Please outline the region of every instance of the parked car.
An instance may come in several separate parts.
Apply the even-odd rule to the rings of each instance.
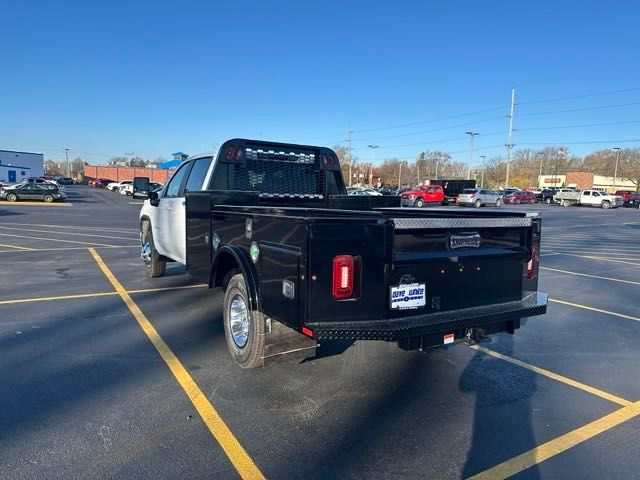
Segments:
[[[56,181],[61,185],[73,185],[75,182],[73,178],[69,177],[61,177]]]
[[[15,185],[0,188],[0,199],[6,200],[12,202],[20,200],[41,200],[48,203],[58,200],[62,200],[66,199],[66,193],[57,186],[52,183],[23,182]]]
[[[401,205],[404,207],[415,207],[420,208],[427,204],[443,204],[445,201],[445,195],[443,187],[440,185],[428,185],[402,193],[401,198]]]
[[[600,207],[606,209],[619,207],[623,205],[623,198],[619,196],[613,195],[595,190],[584,190],[582,191],[562,191],[555,195],[554,199],[562,205],[566,207],[583,205]]]
[[[133,183],[128,183],[122,186],[121,186],[119,191],[121,195],[131,196],[133,191]],[[159,183],[152,182],[151,181],[149,185],[150,187],[150,191],[157,191],[163,188],[163,185]]]
[[[444,204],[452,203],[456,201],[457,196],[466,189],[477,188],[476,180],[452,179],[431,179],[426,182],[429,186],[439,185],[443,188],[444,194]]]
[[[623,205],[624,207],[631,208],[636,208],[640,209],[640,194],[633,194],[624,200]]]
[[[536,203],[536,197],[534,193],[529,191],[517,191],[506,195],[503,198],[503,202],[506,204],[516,204],[529,203],[531,204]]]
[[[105,188],[110,191],[119,191],[120,188],[125,185],[130,184],[132,185],[133,181],[131,180],[125,180],[121,181],[114,181],[107,184]]]
[[[555,190],[554,189],[550,189],[544,188],[546,189],[542,189],[539,193],[535,194],[537,202],[550,204],[553,202],[553,198],[555,194]]]
[[[491,190],[485,189],[464,189],[462,193],[455,199],[458,206],[473,206],[477,208],[483,206],[492,205],[499,207],[503,205],[503,200],[501,195],[497,194]]]
[[[104,188],[109,184],[113,182],[113,180],[112,179],[100,178],[96,178],[98,179],[91,180],[89,183],[90,186],[96,188]]]
[[[637,192],[633,191],[623,190],[617,190],[614,195],[619,196],[620,196],[625,200],[635,195],[638,195]]]

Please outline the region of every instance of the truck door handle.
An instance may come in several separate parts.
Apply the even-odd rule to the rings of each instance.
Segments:
[[[186,200],[183,200],[181,203],[182,206],[185,206],[186,204]]]

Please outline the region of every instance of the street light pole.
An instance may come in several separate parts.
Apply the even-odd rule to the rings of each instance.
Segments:
[[[474,138],[474,137],[478,135],[479,135],[479,133],[471,131],[467,131],[466,134],[470,136],[470,155],[469,162],[467,170],[467,180],[471,179],[470,178],[471,170],[471,165],[473,161]]]
[[[69,157],[68,152],[69,154],[69,148],[64,148],[66,157],[67,175],[70,177],[71,177],[71,175],[69,163]]]
[[[480,156],[480,157],[482,160],[481,180],[481,188],[485,187],[484,186],[484,180],[485,168],[485,164],[486,156],[484,155]]]
[[[398,184],[398,188],[401,188],[401,172],[403,161],[400,161],[399,166],[399,171]]]
[[[368,149],[369,148],[371,153],[370,156],[371,165],[370,166],[369,183],[370,188],[372,185],[372,173],[374,157],[374,150],[380,147],[378,146],[380,145],[368,145]]]
[[[612,149],[616,151],[616,156],[614,174],[614,192],[615,192],[617,185],[617,179],[618,165],[619,159],[620,147],[615,147]]]

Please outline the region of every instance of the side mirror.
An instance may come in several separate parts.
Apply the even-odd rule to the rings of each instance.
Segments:
[[[150,181],[148,177],[135,177],[133,181],[133,185],[132,198],[137,199],[145,199],[150,198]]]
[[[160,201],[160,199],[157,191],[153,191],[148,194],[148,197],[152,206],[156,207],[159,205]]]

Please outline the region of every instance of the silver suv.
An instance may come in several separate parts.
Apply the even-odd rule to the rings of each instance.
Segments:
[[[488,189],[464,189],[462,193],[455,199],[458,206],[473,206],[477,208],[488,205],[492,205],[499,207],[503,205],[503,201],[501,195]]]

